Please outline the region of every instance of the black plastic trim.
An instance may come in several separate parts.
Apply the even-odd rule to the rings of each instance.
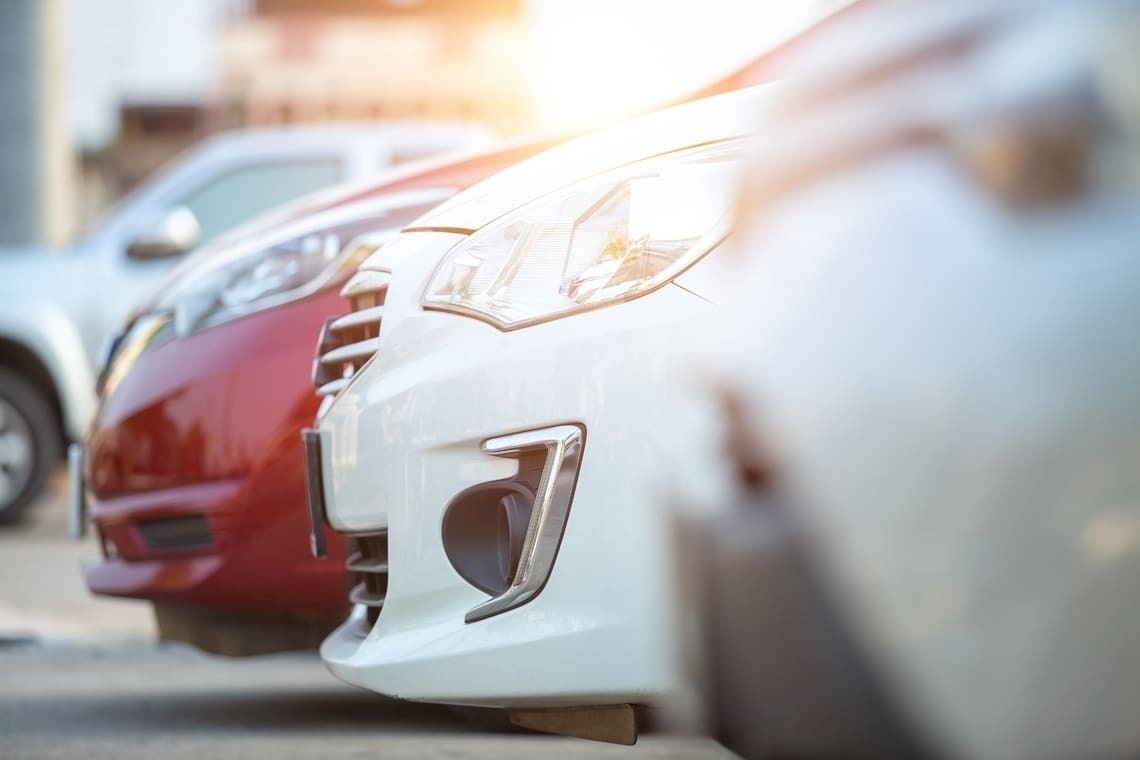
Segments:
[[[315,559],[327,559],[327,545],[324,529],[327,522],[327,512],[325,502],[322,463],[322,439],[319,429],[307,428],[302,430],[301,435],[303,445],[307,503],[310,531],[310,549]]]

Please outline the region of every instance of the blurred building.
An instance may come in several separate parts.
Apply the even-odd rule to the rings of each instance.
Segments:
[[[589,127],[676,100],[739,65],[821,7],[846,0],[501,0],[2,0],[0,10],[0,242],[57,241],[82,228],[105,207],[190,143],[217,129],[289,123],[413,117],[457,118],[484,121],[507,133]]]
[[[114,199],[127,192],[162,163],[210,130],[207,115],[219,72],[219,38],[226,24],[251,12],[251,0],[179,0],[165,3],[152,0],[60,0],[64,6],[63,33],[67,40],[67,78],[68,124],[79,164],[80,190],[76,212],[80,229]]]
[[[434,117],[478,120],[514,132],[527,122],[521,11],[517,0],[430,0],[391,2],[380,0],[332,0],[324,3],[299,0],[258,0],[249,15],[226,26],[222,39],[222,69],[217,100],[220,126],[261,125],[307,121]]]
[[[546,128],[589,128],[669,104],[705,89],[708,85],[746,67],[762,53],[821,16],[855,0],[526,0],[527,37],[533,42],[527,67],[530,99],[539,125]]]
[[[435,117],[480,120],[514,132],[527,124],[519,0],[181,0],[175,3],[147,0],[63,0],[68,3],[69,36],[72,48],[70,98],[74,109],[70,123],[80,151],[82,172],[80,217],[87,221],[111,200],[127,191],[164,161],[205,134],[220,129],[306,122]]]
[[[64,121],[64,92],[60,86],[64,42],[59,33],[60,3],[56,0],[5,0],[0,5],[0,246],[27,245],[61,240],[68,232],[72,195],[69,140]]]

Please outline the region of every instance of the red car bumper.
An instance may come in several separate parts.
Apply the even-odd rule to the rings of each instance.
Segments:
[[[88,436],[85,479],[91,496],[91,516],[104,551],[104,560],[87,568],[86,580],[92,592],[245,611],[338,614],[345,610],[344,542],[338,535],[328,532],[329,560],[317,561],[310,556],[300,429],[313,421],[318,405],[309,378],[314,342],[325,319],[346,310],[334,287],[290,304],[229,322],[146,350],[105,397]]]

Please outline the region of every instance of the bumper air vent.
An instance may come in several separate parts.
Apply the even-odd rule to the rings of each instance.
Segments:
[[[214,545],[214,540],[205,516],[191,516],[150,520],[138,523],[137,528],[144,544],[152,551],[180,551],[210,548]]]

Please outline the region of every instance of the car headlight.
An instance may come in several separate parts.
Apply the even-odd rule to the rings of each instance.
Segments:
[[[358,237],[342,249],[339,237],[333,233],[309,234],[283,242],[268,249],[207,268],[177,284],[157,305],[172,312],[175,333],[180,336],[242,316],[291,301],[313,292],[361,261],[396,233],[388,232]]]
[[[174,334],[179,336],[305,297],[355,269],[363,259],[396,234],[406,224],[454,194],[454,190],[446,187],[398,191],[328,211],[296,223],[284,223],[280,233],[260,232],[218,248],[209,248],[192,255],[170,274],[146,306],[146,311],[171,313]]]
[[[509,330],[640,296],[670,281],[724,239],[730,227],[739,167],[748,145],[745,140],[733,140],[680,151],[637,162],[536,200],[487,225],[457,245],[448,253],[430,280],[422,300],[424,308],[450,311],[480,318]]]

